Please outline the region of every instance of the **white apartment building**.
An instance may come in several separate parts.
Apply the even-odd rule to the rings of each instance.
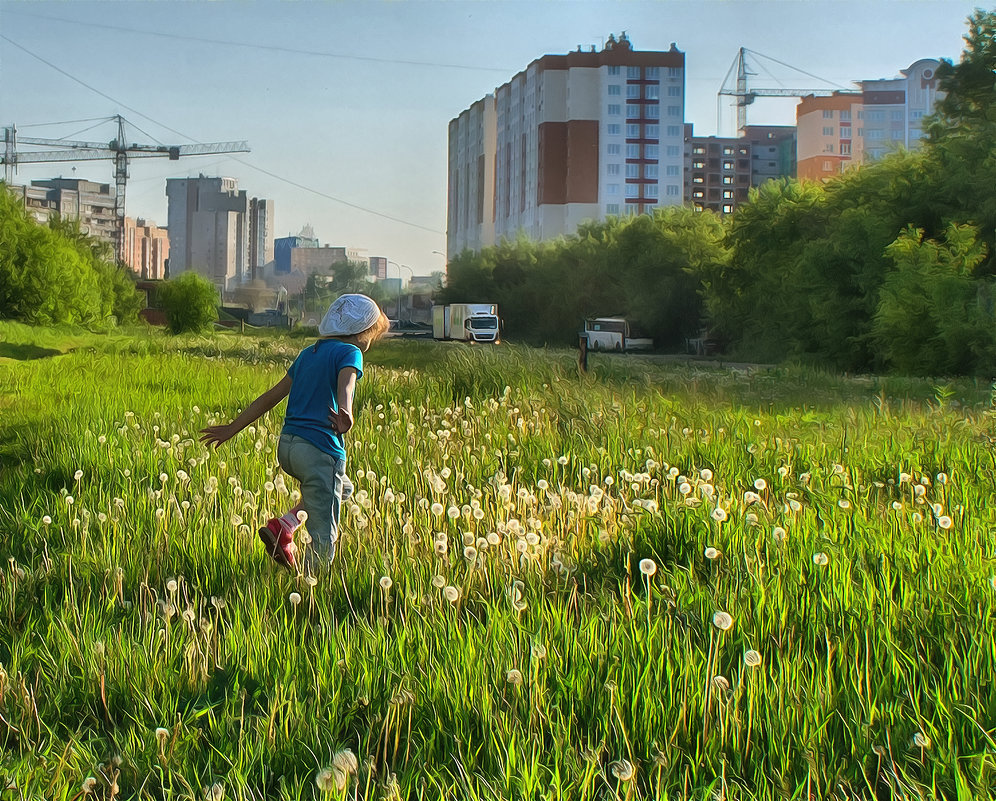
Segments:
[[[611,35],[602,50],[543,56],[452,121],[449,128],[449,194],[447,248],[450,259],[465,248],[476,250],[522,234],[539,241],[573,233],[582,222],[621,214],[649,212],[660,205],[683,203],[685,55],[672,44],[669,51],[635,51],[624,33],[618,40]]]

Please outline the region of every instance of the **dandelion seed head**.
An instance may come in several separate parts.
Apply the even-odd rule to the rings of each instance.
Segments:
[[[460,592],[458,588],[448,584],[443,590],[444,597],[451,603],[455,603],[459,600]]]
[[[171,578],[166,581],[166,587],[167,591],[171,593],[175,593],[178,587],[178,583],[175,578]]]
[[[786,529],[777,525],[772,531],[772,535],[775,540],[779,542],[783,542],[788,536]]]
[[[155,735],[158,743],[160,747],[164,746],[170,734],[169,730],[163,727],[158,727],[155,731]]]
[[[657,572],[657,563],[652,559],[648,558],[640,559],[639,566],[640,571],[644,576],[651,577]]]
[[[752,649],[745,651],[743,658],[745,664],[750,667],[757,667],[761,665],[762,659],[761,655],[757,650]]]
[[[42,521],[45,526],[50,525],[52,521],[52,519],[49,515],[45,515],[42,517]]]
[[[506,682],[514,686],[520,686],[523,682],[523,675],[518,669],[512,668],[506,672]]]
[[[82,781],[81,789],[84,794],[92,793],[97,788],[97,782],[96,778],[92,776],[88,776]],[[9,785],[7,789],[11,789]]]
[[[847,509],[851,506],[850,502],[846,499],[838,499],[838,506],[843,509]]]
[[[319,790],[325,793],[330,793],[334,791],[337,785],[333,770],[329,767],[325,767],[316,774],[315,781]]]
[[[929,749],[932,744],[930,737],[922,732],[919,731],[914,733],[913,740],[913,745],[918,748],[923,749]]]
[[[82,478],[83,474],[83,470],[79,469],[77,469],[74,474],[74,481],[78,481]]]
[[[294,591],[289,594],[288,599],[292,606],[296,606],[302,601],[302,597],[299,592]]]
[[[393,581],[390,576],[385,575],[380,578],[379,583],[381,589],[385,591],[389,591],[393,585]]]
[[[438,589],[442,589],[446,584],[445,578],[441,575],[436,575],[432,578],[431,582],[434,587]]]
[[[615,778],[622,782],[626,782],[632,780],[635,775],[635,768],[629,760],[625,759],[621,759],[615,761],[610,764],[610,771]]]
[[[718,559],[721,555],[720,551],[714,547],[710,546],[704,550],[704,555],[707,559],[712,560]]]
[[[729,613],[722,611],[718,611],[714,613],[712,620],[714,626],[719,630],[726,631],[730,629],[733,625],[734,621],[732,617]]]
[[[433,515],[439,516],[443,514],[444,508],[442,504],[437,502],[431,503],[431,511]]]
[[[534,642],[532,648],[532,652],[535,657],[540,660],[544,659],[547,655],[547,651],[546,646],[539,642]]]
[[[937,520],[937,525],[941,528],[946,530],[951,528],[953,524],[952,517],[945,515],[941,515]]]
[[[829,561],[827,554],[823,552],[818,552],[813,555],[812,559],[814,564],[818,566],[826,566]]]
[[[728,679],[722,675],[715,675],[712,680],[712,683],[715,689],[721,692],[726,693],[730,691],[730,685]]]
[[[765,490],[767,486],[766,480],[763,478],[758,478],[753,482],[753,486],[760,492]]]
[[[718,522],[724,522],[727,518],[727,514],[726,510],[721,507],[717,506],[711,513],[711,517]]]

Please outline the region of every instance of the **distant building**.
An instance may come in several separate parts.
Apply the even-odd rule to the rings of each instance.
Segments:
[[[111,184],[93,182],[82,179],[59,178],[32,181],[30,186],[9,186],[10,190],[21,199],[28,213],[38,222],[46,224],[53,215],[66,219],[78,220],[83,233],[105,242],[116,248],[118,231],[115,210],[115,192]]]
[[[710,136],[700,137],[693,136],[693,126],[687,123],[685,130],[684,199],[697,210],[709,209],[721,214],[732,214],[740,204],[746,201],[751,182],[751,158],[750,145],[746,139]]]
[[[239,190],[235,178],[200,176],[194,179],[167,179],[166,186],[168,205],[168,228],[170,235],[170,273],[173,278],[186,271],[194,271],[211,281],[222,290],[229,289],[249,279],[249,198],[244,190]]]
[[[750,186],[755,187],[759,186],[769,179],[792,178],[796,177],[797,130],[795,126],[777,126],[747,125],[741,138],[750,145]]]
[[[274,260],[274,205],[272,200],[252,198],[249,203],[249,268],[250,278],[254,280],[263,278],[265,266]]]
[[[830,97],[804,96],[797,109],[798,147],[798,178],[821,179],[836,175],[851,165],[874,161],[899,148],[914,149],[919,147],[923,134],[922,123],[924,118],[933,112],[943,93],[937,90],[936,71],[940,61],[933,59],[920,59],[893,79],[859,81],[860,92],[836,92]]]
[[[347,251],[345,247],[324,245],[320,247],[291,248],[290,253],[291,272],[298,272],[307,276],[314,273],[331,274],[336,264],[342,264],[348,261]]]
[[[169,242],[167,229],[160,228],[153,223],[140,218],[136,219],[125,217],[124,249],[121,260],[141,279],[161,280],[166,278],[166,267],[169,256]]]
[[[672,44],[670,51],[635,51],[624,33],[618,40],[611,35],[602,50],[543,56],[449,123],[447,254],[451,259],[465,248],[476,250],[522,233],[537,241],[573,233],[581,222],[619,214],[649,212],[659,205],[683,203],[685,55]]]
[[[381,280],[386,278],[387,276],[388,261],[386,257],[381,257],[373,256],[369,258],[370,270],[370,274],[374,279]]]
[[[278,238],[274,240],[274,272],[276,276],[288,274],[292,271],[291,254],[293,250],[305,248],[316,248],[320,245],[316,238],[301,235]]]

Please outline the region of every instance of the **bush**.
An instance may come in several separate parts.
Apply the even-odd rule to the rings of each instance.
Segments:
[[[158,300],[166,316],[169,330],[174,334],[203,331],[210,328],[218,318],[218,292],[213,284],[194,272],[185,272],[176,278],[167,281],[158,289]]]

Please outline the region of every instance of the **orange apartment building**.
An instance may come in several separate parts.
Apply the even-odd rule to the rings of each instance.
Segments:
[[[160,280],[167,278],[166,271],[169,254],[169,242],[167,230],[141,218],[135,219],[125,217],[125,244],[122,259],[138,278]]]
[[[811,95],[803,97],[797,107],[797,178],[819,180],[839,175],[860,153],[860,140],[855,154],[854,123],[862,106],[862,92],[835,92],[829,97],[819,97]]]

